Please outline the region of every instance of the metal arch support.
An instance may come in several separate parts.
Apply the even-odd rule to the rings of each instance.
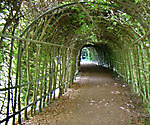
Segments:
[[[21,34],[20,37],[21,37],[27,32],[30,27],[34,25],[34,23],[38,22],[36,21],[38,20],[45,16],[46,15],[50,13],[55,11],[56,10],[64,8],[69,6],[73,6],[79,4],[79,3],[82,4],[88,4],[88,2],[81,2],[75,3],[77,2],[73,2],[71,3],[70,3],[58,6],[51,9],[49,9],[43,13],[43,14],[39,16],[28,25]],[[105,3],[99,2],[100,3],[95,2],[91,2],[91,3],[101,5],[103,5],[115,8],[119,10],[120,10],[118,7],[112,4]]]

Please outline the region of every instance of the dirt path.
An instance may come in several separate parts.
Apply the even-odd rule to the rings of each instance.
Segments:
[[[45,110],[45,112],[43,112],[36,116],[26,124],[28,125],[32,124],[43,125],[130,125],[131,123],[131,116],[136,115],[130,110],[134,110],[135,107],[130,99],[129,92],[125,84],[120,84],[119,81],[116,81],[112,79],[112,75],[111,73],[104,70],[100,71],[96,70],[92,71],[93,67],[89,68],[88,66],[88,69],[84,70],[80,77],[77,81],[78,81],[80,87],[77,89],[70,89],[70,93],[71,98],[67,99],[64,97],[57,103],[55,103],[56,109],[50,108],[50,107]],[[97,66],[93,68],[97,69]],[[143,124],[137,124],[140,125],[145,125]]]

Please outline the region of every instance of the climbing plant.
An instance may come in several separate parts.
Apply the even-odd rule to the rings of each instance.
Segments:
[[[62,1],[53,0],[52,2],[45,0],[23,1],[25,0],[13,1],[6,0],[0,2],[0,58],[0,123],[4,122],[7,124],[11,122],[15,124],[17,120],[20,124],[22,119],[23,118],[27,119],[53,102],[56,98],[61,96],[72,83],[75,76],[75,71],[78,70],[78,62],[80,50],[84,45],[89,44],[97,46],[96,50],[101,54],[104,62],[108,64],[110,68],[117,72],[119,76],[123,77],[126,82],[130,85],[133,92],[142,97],[143,101],[146,105],[146,107],[149,111],[150,93],[150,26],[149,28],[150,20],[150,15],[149,11],[150,5],[150,0],[134,0],[130,1],[126,0],[94,0],[96,1],[88,0],[83,1],[71,0],[60,0]],[[57,89],[60,93],[55,93]]]

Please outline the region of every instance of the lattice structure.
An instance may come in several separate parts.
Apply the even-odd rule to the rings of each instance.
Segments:
[[[149,109],[150,95],[150,24],[150,14],[149,12],[150,4],[149,0],[134,1],[122,0],[96,0],[95,2],[87,1],[83,2],[77,1],[55,1],[49,2],[43,0],[34,4],[29,1],[20,1],[2,1],[0,10],[2,10],[2,26],[0,34],[1,39],[0,44],[0,123],[10,124],[21,123],[21,119],[26,119],[50,104],[56,98],[61,96],[72,83],[75,76],[75,72],[79,69],[78,65],[80,54],[80,50],[86,45],[94,45],[98,53],[105,63],[109,65],[109,67],[118,73],[127,82],[132,86],[133,91],[142,97],[144,103],[146,103]]]

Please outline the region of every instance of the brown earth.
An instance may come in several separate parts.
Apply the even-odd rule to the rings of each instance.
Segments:
[[[117,79],[112,79],[112,72],[104,68],[99,68],[95,66],[88,66],[88,67],[85,65],[81,67],[82,74],[80,72],[80,76],[72,87],[72,88],[68,89],[67,93],[63,96],[56,102],[51,105],[51,106],[47,108],[42,112],[35,116],[30,120],[25,122],[24,124],[29,125],[150,125],[149,122],[145,122],[145,118],[149,119],[149,117],[145,115],[145,110],[144,112],[143,107],[140,106],[141,102],[141,101],[135,97],[131,99],[133,96],[129,90],[130,90],[128,86]]]

